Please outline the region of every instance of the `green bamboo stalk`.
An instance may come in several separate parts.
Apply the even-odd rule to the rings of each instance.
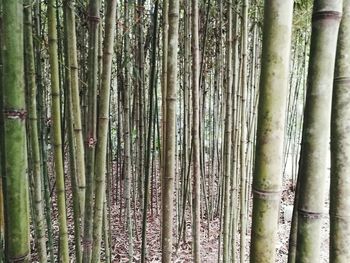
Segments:
[[[80,215],[79,190],[76,175],[76,157],[74,137],[73,118],[70,114],[67,119],[67,125],[68,131],[67,133],[69,149],[69,158],[70,174],[72,191],[73,201],[73,212],[74,232],[75,254],[75,261],[79,263],[82,262],[81,247],[81,234],[80,221],[81,213]],[[67,66],[66,71],[66,93],[68,105],[68,113],[73,111],[71,95],[70,76],[69,72],[69,68]],[[69,63],[69,57],[68,60]]]
[[[289,238],[288,259],[288,263],[295,263],[296,255],[297,237],[298,215],[298,207],[300,187],[300,179],[298,176],[295,185],[295,196],[293,206],[293,212],[292,217],[291,228]],[[295,152],[299,152],[298,150],[300,146],[300,142],[302,126],[302,121],[300,121],[300,123],[296,129],[297,129],[299,134],[296,137],[296,141],[298,142],[296,147]],[[299,157],[300,161],[298,168],[299,170],[294,173],[297,175],[302,167],[301,162],[303,161],[301,157],[302,153],[300,152],[295,158],[295,162],[297,162]],[[307,37],[306,36],[303,42],[304,50],[304,56],[305,56],[308,45]],[[306,60],[304,57],[302,67],[304,68],[306,64]],[[305,71],[305,70],[300,74],[305,75]],[[301,86],[300,81],[298,85]],[[303,102],[304,104],[304,99]]]
[[[123,96],[122,102],[123,114],[123,130],[124,152],[124,159],[123,172],[125,180],[125,189],[124,193],[126,210],[126,216],[125,216],[128,235],[128,253],[129,261],[132,261],[133,257],[133,226],[132,222],[131,199],[131,184],[132,180],[131,139],[130,116],[130,98],[131,74],[132,70],[130,60],[131,62],[130,29],[130,0],[124,0],[124,24],[125,28],[124,37],[124,59],[125,63],[124,70],[124,83],[122,92]]]
[[[238,232],[237,234],[238,227],[239,217],[238,219],[239,211],[239,207],[238,203],[239,197],[239,181],[240,179],[238,171],[239,167],[240,132],[238,129],[240,122],[240,117],[239,119],[240,112],[238,108],[239,102],[239,95],[238,97],[239,89],[239,56],[238,51],[239,40],[234,36],[237,36],[239,32],[239,12],[236,12],[234,16],[234,23],[233,34],[234,38],[233,47],[233,59],[234,57],[233,66],[233,99],[233,105],[232,112],[234,123],[234,127],[232,137],[232,142],[233,146],[232,153],[233,159],[231,167],[232,172],[231,173],[232,180],[231,181],[231,189],[232,193],[231,198],[231,214],[232,212],[231,221],[231,229],[230,233],[231,237],[231,261],[236,263],[236,248],[237,246],[236,241],[238,238]],[[238,6],[238,1],[236,0],[235,4]]]
[[[71,64],[69,55],[68,44],[68,29],[69,25],[67,17],[67,11],[68,13],[67,0],[64,4],[64,11],[63,15],[64,23],[64,36],[65,34],[64,43],[65,71],[65,77],[64,82],[65,101],[68,114],[69,113],[66,119],[68,132],[67,133],[68,144],[69,158],[69,166],[71,183],[73,208],[74,237],[75,261],[79,263],[83,262],[82,261],[81,248],[81,231],[80,220],[81,216],[80,209],[80,201],[79,190],[76,176],[77,174],[77,168],[76,147],[74,139],[74,135],[73,118],[72,114],[73,110],[71,82],[71,74],[69,65]]]
[[[248,74],[247,68],[248,36],[248,16],[249,0],[243,0],[242,5],[242,15],[243,19],[242,21],[241,62],[241,80],[240,78],[241,100],[240,106],[241,110],[240,137],[241,142],[240,146],[240,262],[245,262],[246,239],[247,217],[247,210],[246,194],[247,190],[246,186],[247,178],[247,167],[246,163],[247,155],[247,109],[248,111],[247,102],[247,98],[248,86],[247,82]]]
[[[306,102],[304,117],[302,145],[301,154],[302,161],[299,175],[300,181],[300,186],[298,212],[296,262],[320,262],[320,256],[322,214],[324,205],[325,192],[324,194],[327,168],[327,156],[329,144],[330,127],[331,102],[335,60],[337,37],[341,16],[342,0],[329,1],[325,0],[315,0],[313,11],[311,43]]]
[[[4,261],[4,244],[5,246],[4,239],[4,205],[3,190],[2,177],[0,180],[0,260],[1,262]],[[1,160],[0,163],[0,169],[2,169],[1,164]],[[1,107],[0,107],[1,110],[3,108]],[[2,123],[1,121],[0,124]],[[0,157],[1,159],[1,155]]]
[[[113,50],[115,30],[116,12],[116,0],[108,0],[106,10],[105,36],[103,50],[103,62],[102,77],[101,75],[102,82],[99,96],[98,123],[98,133],[96,157],[95,176],[95,198],[93,230],[93,237],[92,262],[100,262],[102,231],[103,205],[105,197],[106,187],[105,185],[106,169],[107,162],[106,161],[108,136],[109,114],[110,89],[111,81],[111,71]]]
[[[215,70],[215,75],[214,86],[215,84],[214,93],[214,101],[213,127],[213,140],[215,140],[215,136],[221,128],[220,126],[223,118],[217,118],[218,114],[220,110],[218,97],[222,88],[222,84],[223,76],[222,78],[223,68],[222,70],[223,58],[223,30],[217,30],[219,31],[218,35],[219,41],[217,41],[216,51]],[[213,218],[215,214],[219,214],[220,218],[221,219],[222,217],[221,215],[223,210],[222,208],[223,204],[221,197],[222,188],[221,179],[225,177],[220,175],[218,179],[219,183],[219,188],[217,191],[217,199],[218,199],[216,209],[212,214],[211,218]],[[217,9],[218,14],[217,29],[223,28],[223,1],[219,1]],[[212,158],[215,159],[216,157],[218,164],[222,160],[221,156],[219,152],[219,147],[217,142],[213,150],[214,152]],[[219,249],[218,254],[218,261],[222,260],[221,259],[221,250],[222,238],[220,237],[218,244]],[[221,235],[223,225],[220,219],[220,234]],[[219,164],[217,167],[217,173],[220,174],[219,169]],[[214,185],[215,180],[213,175],[213,180],[212,184]],[[213,171],[214,174],[214,168]]]
[[[109,227],[109,222],[107,206],[107,203],[106,196],[104,201],[103,208],[103,227],[102,225],[103,233],[103,240],[105,248],[105,262],[109,263],[113,262],[111,260],[111,243],[110,245],[111,238],[110,240],[111,231]]]
[[[33,40],[32,25],[32,2],[29,0],[24,0],[24,38],[26,47],[25,52],[26,61],[25,65],[26,81],[27,81],[26,85],[28,100],[28,128],[30,144],[30,149],[32,160],[32,173],[34,185],[33,197],[34,213],[34,221],[36,232],[36,243],[40,262],[47,262],[46,242],[45,233],[45,228],[43,206],[41,180],[42,182],[41,173],[41,165],[37,122],[38,124],[37,115],[37,104],[36,100],[37,90],[36,81]]]
[[[141,262],[146,262],[146,241],[147,219],[148,209],[150,186],[150,173],[154,172],[150,170],[151,154],[151,150],[152,134],[154,137],[154,126],[153,128],[154,120],[154,95],[156,88],[156,64],[157,46],[157,42],[158,10],[158,0],[156,0],[154,9],[153,20],[153,25],[152,48],[150,62],[150,66],[149,99],[149,112],[148,133],[146,149],[145,164],[145,175],[143,212],[142,229],[142,237],[141,258]]]
[[[350,51],[350,0],[343,0],[343,14],[340,26],[338,38],[334,80],[333,101],[332,105],[331,140],[331,174],[330,197],[330,246],[329,263],[347,263],[350,257],[350,252],[349,248],[350,240],[350,184],[348,178],[350,170],[350,165],[349,161],[350,155],[350,136],[348,128],[350,124],[350,88],[350,65],[349,61]]]
[[[262,263],[275,261],[276,253],[276,247],[280,194],[282,183],[283,146],[285,115],[280,113],[285,113],[287,95],[291,36],[293,1],[266,0],[265,2],[262,57],[261,61],[262,65],[260,81],[260,92],[258,116],[255,170],[253,181],[253,212],[251,242],[251,257],[250,262],[257,262]]]
[[[191,76],[190,52],[191,46],[191,38],[185,37],[183,45],[183,86],[184,88],[182,97],[181,110],[183,116],[182,121],[182,131],[180,140],[182,141],[181,148],[181,167],[179,179],[176,181],[175,186],[176,184],[175,190],[178,194],[177,195],[177,215],[178,235],[177,239],[179,242],[182,236],[185,238],[186,235],[181,235],[184,233],[185,219],[184,215],[186,210],[187,192],[188,185],[186,181],[188,177],[188,161],[189,157],[188,150],[190,143],[188,143],[188,135],[189,115],[189,102],[188,104]],[[190,17],[191,9],[191,5],[186,5],[184,8],[184,36],[189,36],[191,29],[191,15]],[[175,246],[178,250],[178,241]],[[179,182],[182,182],[180,187]]]
[[[76,152],[75,156],[76,162],[76,180],[79,188],[80,202],[80,213],[83,221],[84,210],[85,206],[85,189],[86,185],[85,180],[85,172],[84,147],[82,129],[80,104],[79,87],[78,65],[77,52],[76,29],[75,23],[75,0],[65,0],[65,15],[67,26],[67,35],[66,39],[68,47],[69,58],[70,80],[71,97],[72,105],[72,117],[74,132],[74,141]]]
[[[23,41],[23,1],[19,0],[17,1],[3,1],[3,20],[2,37],[3,73],[3,88],[2,92],[3,98],[3,128],[3,140],[2,154],[3,175],[2,173],[5,214],[5,262],[30,262],[29,217],[29,202],[28,189],[26,135],[25,124],[26,113],[25,100]]]
[[[169,22],[168,13],[169,5],[168,0],[163,0],[162,7],[162,61],[161,84],[161,99],[162,97],[161,114],[162,118],[161,123],[161,153],[160,157],[161,157],[160,161],[161,179],[160,177],[161,186],[162,188],[163,181],[163,177],[165,170],[165,164],[164,160],[165,154],[165,146],[166,142],[165,138],[166,130],[166,98],[167,86],[167,82],[168,50],[168,32]],[[161,201],[163,193],[161,190]]]
[[[172,246],[173,244],[172,239],[173,235],[172,231],[173,223],[173,196],[175,172],[175,152],[176,130],[176,103],[177,69],[178,32],[179,18],[179,0],[169,0],[169,11],[167,15],[169,20],[168,41],[167,75],[166,90],[166,118],[164,158],[164,173],[162,176],[162,262],[167,263],[171,263],[172,253]],[[164,27],[163,30],[167,30]]]
[[[98,55],[100,12],[101,1],[89,0],[88,22],[89,26],[88,73],[88,103],[87,116],[86,120],[87,122],[86,126],[87,130],[86,135],[86,179],[85,205],[84,224],[83,253],[83,263],[90,263],[91,259],[92,248],[93,222],[94,188],[95,153],[96,133],[97,102],[98,72]]]
[[[223,262],[230,262],[230,249],[229,230],[231,213],[230,208],[230,196],[231,164],[231,148],[232,126],[232,71],[233,67],[232,63],[233,39],[233,34],[232,36],[233,28],[233,6],[231,0],[227,4],[227,34],[226,57],[226,77],[227,81],[225,87],[225,92],[226,96],[224,132],[224,148],[223,167],[224,189],[223,204],[224,208],[223,237]]]
[[[4,237],[4,202],[3,193],[2,178],[0,181],[0,261],[3,262],[4,260],[4,244],[5,246]],[[0,168],[1,170],[1,166]]]
[[[200,194],[201,180],[200,146],[200,127],[199,100],[200,94],[199,83],[200,79],[199,46],[199,7],[198,0],[191,0],[192,14],[192,36],[191,40],[192,60],[192,112],[193,116],[192,127],[192,150],[193,158],[192,156],[193,164],[193,193],[192,191],[193,205],[193,242],[192,250],[193,256],[193,262],[200,263],[200,230],[201,225],[200,218],[201,209],[200,204],[201,198]]]
[[[143,174],[144,166],[144,154],[145,142],[144,138],[146,134],[145,132],[144,125],[145,118],[144,117],[144,109],[145,101],[144,97],[145,93],[145,52],[144,43],[145,39],[144,34],[144,4],[145,0],[137,0],[137,5],[136,9],[138,22],[137,25],[137,45],[138,49],[137,54],[137,71],[138,75],[137,82],[137,92],[136,110],[139,114],[136,114],[137,118],[134,123],[139,126],[137,130],[138,149],[137,168],[137,175],[139,184],[139,188],[140,202],[143,203],[144,178]]]
[[[56,178],[56,189],[58,208],[59,231],[60,241],[60,253],[59,257],[62,262],[69,262],[68,236],[67,229],[66,209],[63,162],[62,145],[61,122],[61,107],[59,83],[59,71],[58,56],[57,33],[56,4],[54,0],[49,0],[48,5],[48,26],[49,48],[49,57],[51,77],[52,114],[52,119],[54,154],[54,158]]]
[[[42,64],[41,45],[42,35],[41,14],[41,8],[42,4],[40,1],[36,1],[34,10],[34,14],[33,19],[35,22],[35,35],[34,39],[37,39],[41,41],[34,41],[35,51],[36,73],[37,95],[37,109],[39,117],[38,125],[40,149],[41,170],[43,181],[43,186],[45,206],[45,217],[47,233],[47,249],[49,253],[50,257],[50,262],[54,262],[53,234],[52,226],[51,213],[51,209],[50,186],[48,178],[47,155],[48,150],[47,147],[47,131],[46,124],[47,118],[46,114],[47,114],[46,108],[50,105],[47,105],[46,100],[47,89],[43,84]]]
[[[0,262],[4,261],[4,223],[5,225],[4,218],[4,207],[3,186],[3,173],[4,175],[2,161],[3,163],[3,155],[1,150],[0,152]],[[0,112],[4,111],[3,110],[3,78],[2,80],[3,72],[3,67],[2,52],[3,48],[2,45],[3,39],[2,41],[3,35],[2,27],[3,19],[2,0],[0,0]],[[3,122],[4,124],[3,116],[4,115],[0,114],[0,149],[3,149],[3,144],[4,146],[3,139]]]

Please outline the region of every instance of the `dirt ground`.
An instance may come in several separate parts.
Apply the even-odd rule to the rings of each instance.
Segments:
[[[286,263],[288,256],[288,243],[291,221],[291,213],[293,204],[294,194],[291,180],[287,179],[283,181],[283,189],[281,198],[280,213],[278,236],[279,238],[276,246],[277,254],[276,262],[281,263]],[[113,204],[111,211],[111,230],[112,262],[128,262],[128,238],[126,228],[124,213],[121,214],[119,204]],[[209,222],[206,218],[202,218],[201,227],[201,254],[202,262],[206,262],[211,263],[218,262],[219,252],[219,243],[220,221],[217,217]],[[160,229],[160,211],[154,208],[153,213],[149,212],[147,226],[147,262],[161,262]],[[191,241],[191,227],[190,220],[187,220],[185,229],[186,233],[186,242],[180,241],[178,248],[174,247],[174,249],[173,262],[192,262]],[[326,198],[322,230],[322,246],[321,253],[322,263],[328,262],[329,244],[329,218],[328,214],[329,198]],[[142,216],[140,210],[133,209],[133,225],[136,226],[134,237],[134,262],[140,262]],[[74,244],[72,211],[68,208],[68,222],[70,254],[74,257]],[[58,226],[57,220],[53,220],[54,240],[55,254],[57,254]],[[250,227],[247,232],[246,262],[249,262]],[[54,204],[53,209],[54,218],[57,218],[57,209],[55,199],[55,194],[53,194],[53,200]],[[36,258],[34,243],[32,243],[32,262],[37,262]],[[239,253],[239,244],[237,241],[236,248],[236,256],[238,259]],[[66,191],[68,196],[67,200],[72,200],[70,190]],[[159,200],[154,202],[153,207],[159,206]],[[329,185],[329,173],[327,176],[327,182]],[[249,223],[249,227],[251,222],[251,217],[248,217]],[[67,205],[71,208],[71,202]],[[220,258],[222,261],[221,252],[220,251]],[[69,184],[66,189],[70,189]],[[252,205],[250,202],[250,211]],[[141,207],[139,204],[135,207]],[[190,218],[188,214],[186,218]],[[174,226],[176,222],[174,218]]]

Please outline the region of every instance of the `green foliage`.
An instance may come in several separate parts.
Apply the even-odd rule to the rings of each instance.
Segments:
[[[294,10],[300,10],[304,9],[305,10],[310,8],[311,6],[312,8],[312,2],[313,4],[312,0],[296,0],[294,3]]]
[[[294,4],[293,26],[294,33],[295,32],[304,32],[310,30],[311,17],[312,11],[312,1],[310,0],[296,0]]]

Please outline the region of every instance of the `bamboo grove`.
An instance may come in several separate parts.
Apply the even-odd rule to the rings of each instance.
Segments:
[[[350,88],[350,0],[133,0],[0,0],[0,262],[250,262],[254,263],[277,262],[299,263],[314,262],[347,263],[350,257],[350,162]],[[281,225],[288,227],[286,240],[281,240]]]

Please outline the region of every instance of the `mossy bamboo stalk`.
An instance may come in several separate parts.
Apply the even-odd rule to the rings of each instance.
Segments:
[[[303,134],[301,150],[302,165],[299,170],[300,186],[298,212],[296,262],[319,262],[320,260],[322,214],[324,209],[325,189],[327,166],[327,154],[329,145],[330,129],[331,102],[337,39],[338,32],[341,16],[342,0],[326,1],[328,0],[315,0],[313,12],[311,42],[306,101],[304,115]]]
[[[261,61],[262,65],[260,81],[260,92],[258,116],[255,170],[253,181],[253,212],[251,242],[250,262],[257,262],[262,263],[275,261],[276,253],[276,247],[280,194],[282,183],[283,145],[285,116],[280,112],[284,113],[286,108],[286,98],[288,87],[288,82],[291,34],[293,5],[293,1],[266,0],[265,2],[262,57]]]
[[[296,176],[295,191],[295,197],[293,207],[293,212],[292,217],[291,228],[289,238],[288,259],[288,263],[294,263],[296,258],[297,235],[298,217],[298,203],[300,188],[300,178]],[[299,154],[296,154],[294,163],[295,162],[299,161],[298,168],[300,170],[302,166],[301,164],[303,160],[301,159],[302,154],[298,149],[300,148],[300,142],[302,126],[302,121],[299,122],[301,123],[297,125],[298,127],[296,128],[298,133],[295,138],[296,142],[298,142],[294,148],[294,152],[300,152]],[[304,50],[304,55],[308,52],[306,52],[308,45],[308,41],[306,36],[303,42]],[[302,68],[304,68],[306,64],[306,58],[304,58],[302,64]],[[304,79],[305,72],[305,68],[301,73]],[[301,80],[298,84],[298,89],[301,89]],[[294,173],[292,176],[293,182],[294,187]],[[295,174],[299,174],[299,171],[296,171]],[[300,96],[306,97],[301,94]],[[302,101],[304,102],[304,98]]]
[[[349,160],[350,156],[350,136],[349,132],[350,122],[350,63],[349,59],[350,55],[350,0],[343,0],[343,13],[339,31],[335,69],[334,82],[331,129],[331,174],[330,197],[330,238],[329,263],[344,263],[348,262],[350,255],[349,245],[350,243],[350,184],[349,180],[350,166]]]

